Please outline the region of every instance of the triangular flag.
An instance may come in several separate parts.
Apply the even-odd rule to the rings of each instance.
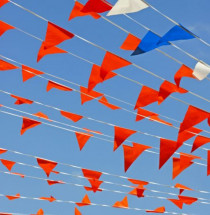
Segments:
[[[25,104],[31,104],[34,102],[32,101],[28,99],[27,99],[14,95],[11,94],[11,98],[12,97],[16,99],[16,102],[14,104],[18,105]]]
[[[128,200],[126,195],[122,201],[117,201],[113,206],[113,207],[120,208],[128,208]]]
[[[33,215],[44,215],[44,211],[42,209],[38,209],[40,210],[35,214],[30,214]]]
[[[4,5],[8,3],[10,1],[8,0],[1,0],[0,3],[0,8]]]
[[[22,65],[22,76],[23,82],[24,82],[38,75],[40,75],[45,74],[45,73],[35,69],[29,67],[24,65]]]
[[[206,78],[210,73],[210,66],[208,65],[203,64],[205,63],[198,62],[196,65],[192,74],[199,80],[202,80]]]
[[[183,202],[181,200],[177,199],[167,199],[170,201],[174,204],[179,208],[182,209],[183,207]]]
[[[180,196],[184,190],[188,190],[192,191],[192,189],[181,184],[177,183],[174,187],[180,189],[179,194]]]
[[[136,143],[131,143],[134,145],[132,146],[123,145],[124,155],[124,167],[125,173],[128,169],[139,156],[146,150],[150,148],[152,148],[152,147]]]
[[[82,215],[80,211],[75,207],[75,215]]]
[[[52,186],[50,185],[61,184],[65,184],[65,183],[61,181],[47,180],[48,185],[49,185]]]
[[[73,122],[77,122],[83,118],[83,116],[76,114],[64,111],[61,110],[60,112],[62,116],[66,117],[68,119],[72,120]]]
[[[90,130],[92,129],[83,128],[84,131],[85,129],[85,131],[93,133],[102,134],[102,132],[98,131]]]
[[[161,123],[169,126],[173,126],[174,125],[166,121],[159,118],[158,114],[155,114],[151,116],[149,120],[153,121],[157,121]]]
[[[140,11],[148,7],[150,7],[146,3],[140,0],[118,0],[117,2],[109,12],[107,15],[108,16],[121,14],[132,13]]]
[[[41,197],[38,199],[45,200],[51,202],[53,202],[57,200],[52,196],[50,197]]]
[[[94,12],[82,12],[81,10],[83,9],[84,5],[77,1],[75,1],[75,4],[71,12],[68,20],[70,21],[72,19],[76,17],[86,16],[89,15],[93,17],[95,19],[99,19],[101,16],[98,14]]]
[[[23,178],[25,177],[26,176],[20,173],[9,172],[11,173],[9,174],[20,176],[22,178]]]
[[[86,177],[88,179],[92,179],[99,180],[100,176],[101,178],[102,173],[97,171],[85,169],[82,169],[82,170],[84,177]]]
[[[6,195],[6,196],[9,200],[13,200],[18,199],[20,198],[20,194],[19,193],[14,196],[12,196]]]
[[[7,31],[13,29],[14,29],[16,28],[0,20],[0,36],[1,36]],[[1,4],[0,2],[0,6],[1,8]]]
[[[198,199],[194,197],[184,196],[179,195],[178,198],[185,204],[190,205],[197,201]]]
[[[29,129],[30,129],[37,126],[41,124],[41,122],[37,121],[27,118],[23,117],[22,127],[20,133],[22,135]]]
[[[145,118],[149,118],[151,116],[155,114],[155,113],[152,112],[141,108],[138,108],[137,110],[136,121],[139,121]]]
[[[139,187],[135,188],[131,191],[129,193],[130,195],[134,195],[138,197],[139,198],[144,197],[143,192],[144,194],[145,188],[137,188]]]
[[[41,112],[38,112],[32,115],[36,116],[40,118],[43,118],[47,120],[51,121],[46,114],[45,114]]]
[[[137,48],[141,41],[142,40],[137,37],[129,33],[125,40],[121,46],[120,48],[124,50],[131,50],[133,51]]]
[[[114,144],[114,152],[128,137],[137,132],[137,131],[132,130],[116,126],[113,128],[115,129]]]
[[[52,81],[48,81],[47,87],[46,90],[47,92],[54,88],[59,90],[66,91],[72,91],[72,89],[63,85],[57,83]]]
[[[0,148],[0,154],[6,153],[8,150]]]
[[[205,144],[210,142],[210,138],[198,135],[194,141],[193,144],[192,148],[191,153],[195,151],[195,150],[204,145],[205,145]]]
[[[91,187],[84,186],[84,188],[88,191],[93,191],[94,193],[98,191],[100,191],[101,193],[102,189],[99,189],[100,185],[104,182],[102,181],[100,181],[96,179],[88,179],[88,180],[91,185]]]
[[[2,164],[9,170],[7,171],[11,171],[13,167],[16,163],[16,162],[8,160],[2,159],[0,159]]]
[[[127,180],[136,185],[138,185],[139,189],[141,187],[142,188],[150,183],[148,182],[134,179],[129,179]]]
[[[0,59],[0,71],[4,71],[9,70],[17,69],[20,68],[12,64]]]
[[[90,205],[91,203],[91,202],[87,194],[86,194],[82,200],[82,202],[80,203],[76,203],[79,207],[86,206]]]
[[[105,96],[101,96],[103,97],[99,100],[98,100],[100,103],[113,110],[121,109],[121,108],[108,102],[108,101]]]
[[[103,96],[103,94],[95,91],[90,91],[86,88],[81,86],[80,89],[81,100],[81,104],[83,104],[88,101],[90,101],[96,98]]]
[[[80,150],[81,151],[85,145],[86,143],[89,139],[89,138],[93,136],[93,134],[89,134],[81,132],[75,132],[75,133],[78,143]]]
[[[210,150],[208,150],[207,153],[207,176],[210,175]]]
[[[101,13],[111,10],[112,7],[110,3],[105,0],[88,0],[88,2],[86,3],[81,11],[86,13],[91,12]]]
[[[146,210],[147,213],[164,213],[165,211],[165,207],[160,207],[158,208],[154,209],[156,210]]]
[[[57,162],[47,160],[39,158],[37,158],[37,161],[38,165],[42,168],[45,173],[46,173],[46,174],[48,178],[50,174],[57,165]]]

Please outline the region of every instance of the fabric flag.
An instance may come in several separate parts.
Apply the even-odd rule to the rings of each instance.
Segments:
[[[17,69],[20,68],[12,64],[0,59],[0,71],[4,71],[9,70]]]
[[[175,141],[174,141],[166,139],[161,138],[160,141],[160,145],[159,162],[159,169],[163,168],[162,167],[170,158],[177,150],[177,149],[183,144]]]
[[[41,197],[38,199],[45,200],[51,202],[53,202],[57,200],[52,196],[49,197]]]
[[[76,205],[80,206],[78,207],[87,206],[91,204],[91,202],[87,194],[86,194],[82,200],[82,202],[80,203],[76,203]]]
[[[210,142],[210,138],[198,135],[194,141],[193,144],[192,148],[191,153],[198,149],[200,147]]]
[[[210,174],[210,150],[208,150],[207,153],[207,176],[209,176]]]
[[[82,86],[80,86],[81,103],[82,105],[86,102],[90,101],[96,98],[103,96],[103,94],[92,90],[93,91],[90,91],[86,88]]]
[[[88,90],[90,91],[94,89],[98,84],[104,82],[104,81],[112,78],[116,76],[117,74],[111,71],[107,73],[106,78],[105,76],[104,80],[102,79],[100,75],[101,69],[101,67],[97,65],[93,64],[91,72],[88,83]]]
[[[128,137],[137,132],[137,131],[132,130],[116,126],[113,128],[115,129],[114,144],[114,148],[113,150],[115,151]]]
[[[182,201],[179,199],[167,199],[170,201],[174,204],[179,208],[182,209],[183,207],[183,203],[184,205],[183,201]]]
[[[107,51],[104,57],[103,61],[101,65],[100,75],[103,80],[107,80],[106,77],[107,75],[110,76],[109,73],[114,70],[120,69],[121,68],[132,64],[132,63],[114,54]]]
[[[101,96],[103,97],[99,100],[98,100],[100,103],[113,110],[121,109],[121,108],[110,103],[108,101],[105,96]]]
[[[34,102],[32,101],[27,99],[14,95],[11,94],[11,98],[12,97],[16,99],[16,102],[14,104],[18,105],[25,104],[31,104]]]
[[[22,135],[29,129],[30,129],[37,126],[41,124],[41,122],[33,120],[29,118],[23,117],[22,127],[20,133]]]
[[[30,214],[33,215],[44,215],[44,211],[42,209],[38,209],[40,210],[35,214]]]
[[[46,90],[47,92],[54,88],[59,90],[66,91],[72,91],[72,89],[63,85],[57,83],[52,81],[48,81],[47,87]]]
[[[210,66],[208,65],[203,64],[205,63],[198,62],[196,65],[192,74],[199,80],[202,80],[206,78],[210,73]]]
[[[144,107],[148,105],[157,101],[158,99],[158,91],[155,90],[146,86],[143,86],[140,93],[138,98],[134,109],[136,109],[140,107]]]
[[[78,143],[80,150],[81,151],[89,139],[89,138],[93,136],[92,134],[89,134],[81,132],[75,132],[75,133]]]
[[[179,87],[180,85],[180,83],[183,77],[195,78],[193,74],[193,70],[185,65],[183,64],[176,73],[174,77],[174,80],[177,86]]]
[[[84,186],[84,188],[88,191],[93,191],[95,193],[98,191],[100,191],[101,193],[102,189],[99,189],[100,185],[104,182],[102,181],[100,181],[96,179],[88,179],[89,183],[90,183],[91,187]]]
[[[8,150],[0,148],[0,154],[6,153]]]
[[[75,215],[82,215],[80,211],[75,207]]]
[[[1,0],[0,3],[0,8],[4,5],[8,3],[10,1],[8,0]]]
[[[41,118],[51,121],[53,120],[50,120],[48,116],[45,114],[41,112],[38,112],[32,115],[39,117],[40,118]]]
[[[9,200],[13,200],[18,199],[20,198],[20,194],[19,193],[14,196],[12,196],[6,195],[6,196]]]
[[[35,69],[29,67],[24,65],[22,65],[22,76],[23,82],[24,82],[38,75],[40,75],[45,74],[45,73]]]
[[[85,129],[85,131],[93,133],[102,134],[102,132],[98,131],[90,130],[92,129],[83,128],[84,131]]]
[[[62,181],[57,181],[51,180],[47,180],[48,185],[52,186],[50,185],[61,184],[66,184]]]
[[[131,191],[129,193],[130,195],[134,195],[138,197],[139,198],[145,197],[144,196],[144,194],[145,188],[141,188],[137,187],[138,188],[135,188]]]
[[[136,159],[146,150],[152,148],[152,147],[136,143],[132,143],[133,146],[131,146],[123,145],[124,157],[124,168],[125,172],[126,172]]]
[[[93,12],[100,13],[101,13],[111,10],[112,8],[111,4],[105,0],[88,0],[88,2],[86,3],[81,11],[85,13]]]
[[[159,91],[158,98],[158,104],[160,104],[169,96],[171,95],[169,94],[175,93],[175,92],[183,94],[183,93],[187,93],[188,91],[183,88],[178,87],[174,84],[166,80],[161,84]]]
[[[117,201],[113,206],[113,207],[120,208],[128,208],[128,200],[126,195],[122,201]]]
[[[198,199],[194,197],[184,196],[179,195],[178,198],[185,204],[190,205],[197,201]]]
[[[45,49],[45,42],[43,41],[39,50],[37,58],[37,62],[38,62],[46,55],[51,54],[64,53],[68,53],[68,52],[55,46],[51,47],[52,48]]]
[[[154,209],[156,210],[146,210],[147,213],[164,213],[165,211],[165,207],[160,207],[158,208]]]
[[[184,118],[183,122],[181,123],[179,132],[181,132],[188,129],[205,120],[206,119],[208,119],[210,115],[210,113],[207,112],[203,110],[196,107],[189,105],[191,106],[189,106]]]
[[[25,177],[26,176],[20,173],[16,173],[12,172],[9,174],[20,176],[22,178],[23,178]]]
[[[57,162],[47,160],[39,158],[37,158],[37,162],[40,167],[42,168],[45,173],[46,173],[47,177],[49,177],[51,172],[53,172],[53,169],[57,166]]]
[[[152,121],[156,121],[169,126],[173,126],[173,124],[163,120],[159,118],[158,114],[155,114],[151,116],[149,120]]]
[[[136,50],[136,49],[140,43],[141,41],[142,40],[137,37],[129,33],[125,40],[121,46],[120,48],[124,50],[132,50],[132,51]]]
[[[7,31],[13,29],[14,29],[16,28],[0,20],[0,36],[1,36]],[[1,8],[1,4],[0,2],[0,6]]]
[[[102,174],[102,173],[97,171],[86,169],[82,169],[83,174],[85,178],[90,179],[92,179],[99,180]]]
[[[94,12],[82,12],[82,10],[84,6],[84,5],[77,1],[75,1],[75,4],[71,12],[68,20],[70,21],[71,20],[76,17],[86,16],[90,15],[91,16],[95,19],[99,19],[101,16],[98,14]]]
[[[178,183],[173,187],[180,189],[179,194],[180,196],[182,194],[184,190],[187,190],[192,191],[192,189],[188,187]]]
[[[188,30],[181,25],[176,25],[170,29],[160,40],[158,43],[160,45],[165,44],[165,43],[170,41],[185,40],[192,39],[196,37]]]
[[[13,167],[16,163],[16,162],[8,160],[2,159],[0,159],[2,164],[9,170],[7,171],[11,171]]]
[[[148,118],[155,114],[156,113],[140,108],[137,109],[136,121],[139,121],[143,119]]]
[[[76,114],[64,111],[61,110],[60,112],[62,116],[66,117],[68,119],[72,120],[73,122],[77,122],[83,118],[83,116]]]
[[[149,182],[133,179],[128,179],[128,181],[136,185],[138,185],[139,188],[143,188],[146,189],[143,187],[149,184]]]

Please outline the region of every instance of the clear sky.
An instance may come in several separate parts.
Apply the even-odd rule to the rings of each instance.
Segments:
[[[196,190],[209,190],[210,185],[206,167],[194,164],[172,181],[172,158],[168,161],[162,169],[158,170],[159,159],[158,155],[145,152],[139,157],[125,174],[124,169],[123,151],[122,147],[113,153],[113,143],[91,138],[82,151],[80,151],[74,133],[42,125],[28,131],[20,137],[22,119],[0,113],[1,148],[9,149],[83,167],[89,169],[107,172],[141,180],[156,182],[162,184],[173,185],[180,183]],[[64,0],[60,1],[50,0],[15,0],[15,2],[31,10],[62,27],[99,45],[112,52],[173,82],[173,78],[180,65],[154,50],[143,55],[129,56],[132,52],[119,49],[126,36],[124,32],[102,19],[96,20],[89,16],[75,18],[69,22],[68,18],[75,1]],[[22,81],[21,71],[17,69],[0,73],[0,89],[20,96],[68,111],[124,127],[174,140],[176,141],[178,130],[146,119],[135,123],[135,115],[121,110],[111,110],[100,104],[95,100],[81,105],[80,94],[76,92],[65,92],[57,90],[46,91],[46,81],[36,77],[24,83]],[[67,54],[58,54],[45,56],[38,64],[36,61],[37,55],[41,42],[17,30],[10,30],[0,37],[0,54],[34,68],[63,78],[83,86],[87,85],[92,65]],[[186,27],[205,40],[209,42],[210,28],[209,22],[210,18],[209,8],[210,4],[208,0],[179,0],[175,1],[159,0],[148,0],[152,5]],[[0,173],[0,194],[13,195],[19,192],[22,196],[33,197],[47,197],[51,195],[58,199],[80,202],[86,193],[83,188],[69,185],[58,185],[50,186],[44,181],[7,175]],[[1,196],[0,201],[0,211],[30,214],[37,212],[42,207],[46,214],[69,215],[74,214],[74,204],[19,199],[11,201]],[[45,39],[47,23],[10,3],[0,8],[0,20],[14,26],[40,38]],[[68,124],[99,131],[113,137],[114,133],[113,127],[89,120],[83,119],[75,124],[61,116],[58,111],[35,104],[18,106],[14,105],[14,99],[0,92],[0,103],[17,109],[31,113],[43,112],[53,119]],[[181,210],[167,200],[155,198],[140,198],[128,195],[129,207],[153,209],[164,205],[167,211],[190,214],[203,215],[209,215],[209,205],[197,203],[187,205]],[[98,86],[94,89],[134,105],[142,87],[118,76]],[[103,59],[105,52],[82,41],[77,38],[61,43],[59,47],[69,51],[100,65]],[[130,14],[131,17],[147,26],[162,35],[174,25],[149,8],[137,13]],[[145,109],[182,121],[188,106],[169,98],[160,105],[152,104]],[[118,73],[138,81],[143,84],[158,90],[162,81],[132,66],[128,66],[117,71]],[[210,64],[209,48],[196,39],[176,42],[182,48],[198,58]],[[94,206],[79,208],[83,215],[127,215],[144,214],[144,212]],[[184,78],[181,83],[182,87],[206,98],[210,98],[209,80],[199,81],[194,79]],[[107,17],[141,39],[146,34],[146,30],[120,14],[119,16]],[[111,205],[123,199],[125,195],[106,191],[96,194],[88,192],[91,201],[95,203]],[[188,93],[184,94],[174,94],[175,97],[209,112],[209,103]],[[165,46],[160,48],[191,68],[195,66],[196,62],[171,46]],[[159,148],[159,139],[137,133],[128,139],[135,142]],[[13,171],[36,177],[47,178],[43,171],[15,164]],[[4,153],[0,158],[12,160],[34,165],[38,165],[35,159],[9,153]],[[68,176],[52,174],[51,179],[86,185],[88,185],[86,180]],[[57,165],[56,170],[66,172],[75,175],[82,175],[82,172],[78,169]],[[101,179],[122,184],[130,185],[126,180],[102,175]],[[102,188],[129,192],[131,189],[112,185],[102,184]],[[152,185],[147,188],[167,192],[178,193],[178,190]],[[210,199],[210,195],[200,193],[185,191],[184,195]],[[133,107],[109,98],[111,103],[127,109],[133,111]],[[155,196],[174,197],[169,195],[145,191],[145,195]],[[206,159],[206,150],[198,149],[194,154]],[[178,151],[190,153],[191,147],[182,146]],[[197,126],[202,129],[209,130],[206,121]],[[65,82],[58,82],[79,90],[79,88]],[[0,170],[7,171],[1,163]],[[192,144],[194,139],[190,139],[187,143]],[[198,162],[206,164],[205,159]],[[113,0],[109,2],[113,4],[117,1]],[[180,125],[169,120],[176,126]],[[87,1],[81,0],[82,4]],[[207,133],[202,134],[209,137]]]

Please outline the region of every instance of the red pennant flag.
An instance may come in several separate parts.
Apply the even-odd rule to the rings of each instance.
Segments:
[[[85,145],[86,143],[89,139],[89,138],[93,136],[94,135],[80,132],[75,132],[78,143],[80,150],[81,151]]]
[[[20,68],[12,64],[0,59],[0,71],[4,71],[9,70],[17,69]]]
[[[7,171],[11,171],[13,167],[16,163],[16,162],[8,160],[0,159],[2,164],[9,170]]]
[[[151,116],[150,119],[152,121],[157,121],[161,123],[169,126],[173,126],[174,125],[170,123],[159,118],[158,115],[159,114],[155,114]]]
[[[0,3],[0,7],[1,7],[9,2],[9,0],[1,0]]]
[[[158,94],[159,92],[153,89],[146,86],[143,86],[140,93],[138,98],[134,109],[136,109],[140,107],[144,107],[148,105],[157,101],[158,101]]]
[[[0,36],[1,36],[7,31],[13,29],[14,29],[16,28],[2,21],[0,21]],[[0,2],[0,6],[1,8],[1,4]]]
[[[91,12],[101,13],[111,10],[112,8],[111,4],[105,0],[88,0],[88,2],[86,3],[81,11],[86,13]]]
[[[47,180],[48,185],[49,185],[52,186],[50,185],[61,184],[65,184],[65,183],[61,181]]]
[[[29,67],[24,65],[22,65],[22,76],[23,82],[24,82],[38,75],[40,75],[45,74],[45,73],[35,69]]]
[[[210,150],[208,150],[207,153],[207,176],[210,175]]]
[[[102,79],[100,75],[101,67],[97,65],[93,64],[93,65],[89,79],[88,86],[88,90],[90,91],[94,89],[98,84],[104,82],[104,81],[112,78],[116,76],[117,74],[111,71],[109,71],[104,79]]]
[[[38,112],[32,115],[36,116],[40,118],[43,118],[50,121],[53,121],[49,119],[47,115],[41,112]]]
[[[177,199],[167,199],[170,201],[174,204],[179,208],[182,209],[183,207],[183,202],[181,200]]]
[[[120,208],[128,208],[128,200],[126,195],[122,201],[117,201],[113,206],[113,207]]]
[[[174,77],[175,82],[178,87],[180,86],[180,84],[182,77],[186,77],[195,78],[193,75],[193,70],[185,65],[182,65],[178,71],[176,73]]]
[[[124,155],[124,168],[125,172],[126,172],[136,159],[146,150],[150,148],[152,148],[152,147],[136,143],[131,143],[134,145],[132,146],[123,145]]]
[[[76,203],[79,207],[86,206],[90,205],[91,203],[91,202],[87,194],[86,194],[83,199],[81,203]]]
[[[203,110],[190,105],[188,108],[187,112],[186,113],[183,121],[180,126],[180,131],[178,132],[181,132],[192,127],[201,122],[209,117],[209,113]]]
[[[188,190],[192,191],[192,189],[181,184],[177,183],[174,187],[180,189],[179,195],[181,195],[184,190]]]
[[[16,173],[12,172],[9,174],[16,175],[17,175],[21,177],[22,178],[24,178],[26,176],[20,173]]]
[[[127,180],[136,185],[138,185],[139,188],[145,188],[143,187],[149,184],[149,182],[139,180],[133,179],[129,179]]]
[[[45,200],[51,202],[53,202],[57,200],[52,196],[50,197],[41,197],[38,199]]]
[[[146,210],[147,213],[164,213],[165,211],[165,207],[160,207],[158,208],[154,209],[156,210]]]
[[[83,117],[83,116],[68,112],[64,111],[61,110],[60,112],[62,116],[66,117],[68,119],[73,120],[71,121],[76,122],[82,119]]]
[[[95,131],[85,128],[82,129],[85,130],[88,132],[100,134],[101,134],[103,133],[99,131]]]
[[[44,215],[44,212],[41,208],[37,213],[36,215]],[[33,215],[35,214],[30,214]]]
[[[84,177],[86,177],[88,179],[92,179],[99,180],[100,176],[101,178],[102,173],[97,171],[85,169],[82,169],[82,170]]]
[[[179,194],[178,198],[185,204],[190,205],[192,204],[198,200],[197,198],[185,196],[180,196]]]
[[[47,92],[54,88],[59,90],[66,91],[72,91],[72,89],[63,85],[57,83],[52,81],[48,81],[47,87],[46,90]]]
[[[20,198],[20,194],[19,193],[14,196],[12,196],[6,195],[6,196],[9,200],[13,200],[18,199]]]
[[[106,53],[101,66],[100,75],[103,80],[105,80],[106,76],[109,75],[109,72],[113,71],[132,64],[132,63],[112,53],[108,52],[106,52]]]
[[[8,150],[0,148],[0,154],[6,153]]]
[[[174,84],[170,82],[165,80],[161,85],[159,90],[158,99],[158,104],[160,104],[169,96],[171,95],[169,94],[175,93],[175,92],[183,94],[183,93],[187,93],[188,91],[183,88],[178,87]]]
[[[137,132],[137,131],[132,130],[116,126],[114,127],[115,131],[114,144],[114,148],[113,150],[115,151],[128,137]]]
[[[126,50],[130,50],[135,51],[139,44],[140,44],[141,41],[142,40],[137,37],[129,33],[125,40],[121,46],[120,48]]]
[[[181,143],[174,141],[166,139],[161,138],[160,141],[160,145],[159,162],[159,169],[162,168],[162,167],[170,158],[176,151],[181,145]]]
[[[139,198],[144,197],[143,192],[144,194],[145,188],[137,188],[139,187],[135,188],[131,191],[129,193],[130,195],[134,195],[138,197]]]
[[[46,173],[46,174],[48,178],[50,174],[57,165],[57,162],[47,160],[39,158],[37,158],[37,161],[38,165],[42,168],[45,173]]]
[[[197,136],[194,142],[193,141],[193,146],[192,147],[191,154],[193,152],[200,147],[204,145],[205,145],[205,144],[210,142],[210,138],[202,136],[198,135],[200,136]]]
[[[89,15],[91,16],[95,19],[99,19],[101,16],[98,14],[94,12],[82,12],[81,10],[83,9],[84,5],[77,1],[75,1],[75,4],[72,10],[68,20],[70,21],[72,19],[76,17],[86,16]]]
[[[34,102],[32,101],[27,99],[14,95],[11,94],[11,97],[15,98],[17,100],[14,104],[18,105],[25,104],[31,104]]]
[[[52,48],[45,49],[45,42],[42,42],[39,52],[38,51],[37,62],[39,62],[45,55],[52,54],[65,53],[69,53],[68,52],[55,46],[51,47]]]
[[[75,207],[75,215],[82,215],[80,211]]]
[[[93,191],[94,193],[98,191],[100,191],[101,193],[102,189],[99,189],[100,185],[104,182],[102,181],[100,181],[96,179],[88,179],[89,183],[90,181],[91,187],[84,186],[84,188],[88,191]]]
[[[42,123],[28,118],[23,117],[22,127],[20,133],[22,135],[29,129],[30,129],[37,126],[41,124]]]
[[[103,97],[99,100],[98,101],[102,104],[113,110],[121,109],[121,108],[110,103],[108,101],[105,96],[101,96]]]
[[[90,91],[86,88],[81,86],[80,88],[81,96],[81,104],[83,105],[85,102],[90,101],[96,98],[103,96],[103,94],[95,91]]]
[[[136,121],[139,121],[147,117],[148,118],[153,115],[156,114],[152,112],[141,108],[138,108],[137,110]]]

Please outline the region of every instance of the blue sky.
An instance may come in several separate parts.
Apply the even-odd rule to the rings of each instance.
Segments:
[[[107,172],[147,181],[152,181],[164,184],[173,185],[180,183],[197,190],[209,190],[209,179],[206,175],[206,167],[193,165],[172,181],[172,160],[168,161],[162,169],[158,170],[159,156],[144,152],[125,174],[123,162],[123,151],[121,147],[114,153],[112,143],[91,138],[84,148],[80,153],[74,133],[42,125],[28,131],[20,137],[21,119],[6,115],[0,114],[1,147],[66,163],[77,165],[89,169]],[[131,52],[119,49],[126,36],[126,34],[102,19],[95,20],[90,17],[78,17],[68,23],[68,17],[75,2],[64,0],[60,1],[48,0],[24,1],[14,1],[68,30],[93,42],[118,55],[159,75],[172,82],[175,72],[179,69],[180,65],[162,55],[155,50],[145,54],[131,57]],[[68,111],[87,116],[124,127],[156,135],[173,140],[177,138],[177,130],[169,127],[146,120],[135,122],[135,115],[121,110],[113,111],[93,100],[81,106],[80,95],[75,92],[66,92],[55,90],[46,93],[46,81],[36,77],[23,84],[20,70],[1,72],[0,89],[5,91]],[[34,68],[63,78],[87,87],[91,65],[67,54],[47,55],[38,64],[36,61],[37,55],[41,42],[16,30],[11,30],[0,37],[0,54]],[[180,0],[174,1],[160,0],[156,1],[150,0],[151,4],[204,39],[209,42],[210,28],[209,0]],[[1,174],[0,180],[1,186],[0,193],[12,195],[19,193],[23,196],[33,197],[50,196],[63,200],[81,201],[86,191],[79,187],[67,185],[60,185],[48,186],[47,182]],[[0,9],[0,20],[1,20],[43,39],[46,31],[47,23],[9,3]],[[22,200],[9,201],[1,196],[0,201],[0,211],[4,212],[35,213],[40,207],[48,214],[66,215],[74,213],[74,205],[65,203],[49,203],[44,201]],[[35,113],[41,111],[53,119],[83,128],[87,128],[100,131],[113,137],[114,133],[113,127],[85,119],[75,124],[61,117],[59,112],[35,104],[29,105],[15,106],[12,98],[7,95],[0,93],[0,103],[15,108],[31,113]],[[96,86],[96,90],[128,102],[134,105],[142,87],[117,76],[101,85]],[[195,203],[191,206],[185,205],[182,211],[168,201],[155,198],[144,198],[138,199],[134,196],[128,197],[130,207],[154,209],[161,206],[165,206],[167,211],[173,211],[179,213],[209,215],[209,205]],[[105,52],[75,38],[59,45],[59,47],[74,53],[100,65],[104,56]],[[149,8],[138,13],[132,14],[130,16],[162,35],[174,25]],[[152,104],[145,109],[182,121],[188,106],[169,98],[160,105]],[[119,70],[117,72],[158,90],[162,81],[134,67],[130,66]],[[209,48],[196,39],[176,42],[182,48],[198,58],[210,64]],[[204,97],[209,99],[209,80],[200,81],[186,78],[181,81],[181,86]],[[89,206],[80,209],[83,215],[101,214],[126,215],[145,214],[137,211]],[[123,199],[124,194],[103,192],[94,194],[88,192],[91,202],[111,205],[115,202]],[[114,16],[109,18],[130,32],[141,38],[146,34],[146,30],[122,16]],[[171,46],[166,46],[161,49],[193,68],[196,62]],[[193,105],[209,111],[209,103],[189,94],[173,95]],[[159,148],[159,139],[143,135],[138,133],[128,139],[132,141]],[[45,178],[45,174],[41,171],[27,167],[16,165],[14,171],[33,176]],[[35,160],[10,153],[5,153],[1,158],[37,165]],[[53,175],[52,179],[87,185],[86,180],[60,175]],[[80,170],[57,165],[56,170],[78,175],[82,174]],[[102,176],[101,179],[123,184],[130,184],[125,180],[119,179],[114,177]],[[178,190],[149,185],[147,189],[154,189],[169,192],[178,193]],[[186,195],[210,199],[209,195],[186,191]],[[129,192],[129,189],[103,184],[103,188]],[[194,154],[206,159],[206,151],[198,149]],[[132,110],[130,106],[110,99],[111,103]],[[190,153],[191,148],[184,146],[178,151]],[[207,122],[203,122],[197,127],[208,130]],[[152,195],[170,197],[164,194],[157,194],[147,191],[145,195]],[[70,87],[74,87],[64,82],[59,82]],[[187,142],[192,145],[193,138]],[[1,164],[0,170],[6,170]],[[109,3],[116,3],[113,0]]]

